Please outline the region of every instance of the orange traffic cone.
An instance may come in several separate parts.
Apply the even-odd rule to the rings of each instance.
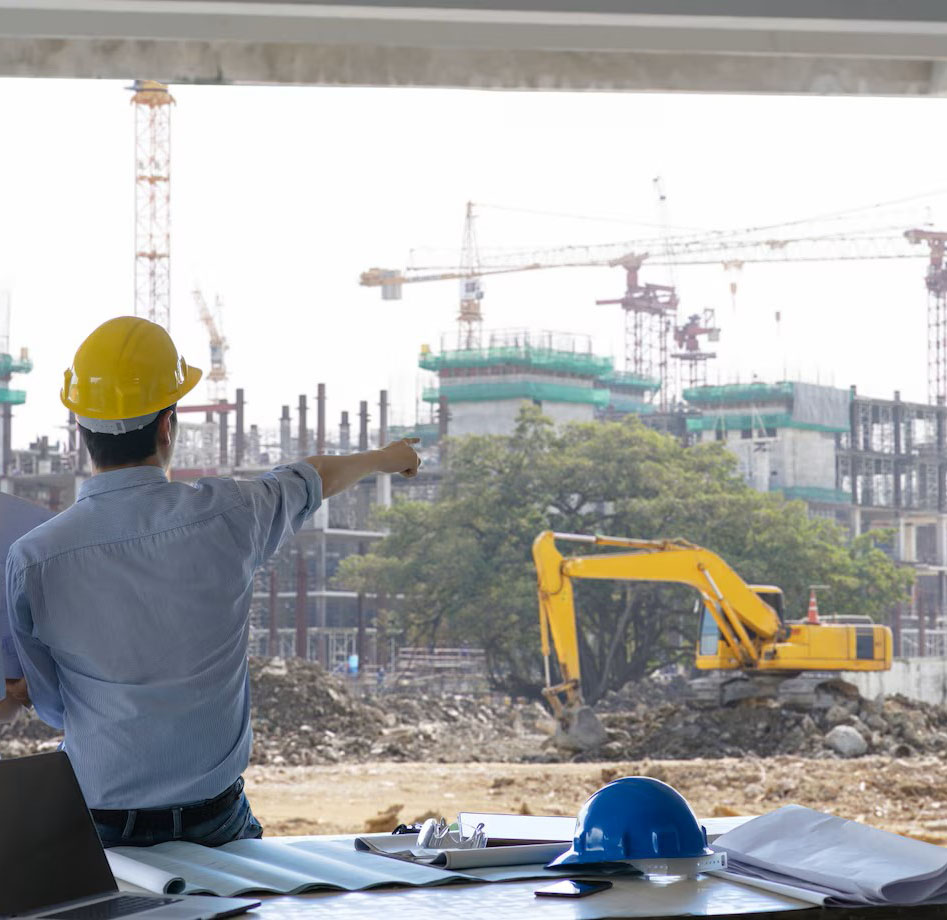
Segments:
[[[810,595],[807,616],[807,623],[814,625],[820,625],[820,620],[816,597],[816,593],[814,589],[810,590]]]

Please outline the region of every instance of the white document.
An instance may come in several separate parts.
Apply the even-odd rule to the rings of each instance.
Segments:
[[[568,816],[541,816],[494,813],[462,813],[457,817],[465,826],[474,827],[482,822],[489,841],[502,841],[509,844],[516,843],[572,842],[575,834],[576,818]]]
[[[424,886],[471,879],[463,875],[428,866],[388,859],[377,854],[356,852],[350,844],[313,840],[286,843],[264,840],[238,840],[215,849],[184,842],[169,842],[146,848],[120,847],[108,851],[115,878],[163,894],[172,878],[183,882],[183,892],[189,894],[211,894],[228,897],[254,892],[292,894],[321,889],[353,891],[388,885]]]
[[[526,865],[547,863],[569,849],[570,844],[563,842],[524,845],[492,846],[477,848],[454,848],[434,849],[416,847],[417,835],[405,835],[359,837],[354,840],[355,849],[364,852],[369,852],[441,868],[463,870],[478,868]]]
[[[714,848],[727,852],[730,877],[739,876],[752,885],[754,879],[807,890],[822,896],[826,905],[896,904],[936,903],[947,898],[947,849],[799,806],[791,805],[750,821],[715,840]]]
[[[105,855],[115,878],[144,891],[162,894],[182,894],[185,889],[185,882],[183,878],[122,854],[113,849],[105,849]]]

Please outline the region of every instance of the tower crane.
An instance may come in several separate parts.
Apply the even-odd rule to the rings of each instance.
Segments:
[[[643,266],[683,266],[718,265],[732,271],[748,264],[927,258],[929,399],[932,404],[947,397],[947,232],[925,229],[877,228],[865,230],[779,236],[771,232],[777,228],[700,233],[659,238],[653,237],[598,245],[574,245],[532,250],[519,249],[493,250],[478,262],[477,278],[490,275],[576,267],[620,267],[626,271],[626,291],[622,297],[598,302],[620,304],[626,312],[625,370],[636,374],[648,369],[644,338],[635,321],[626,321],[640,312],[673,313],[678,302],[673,287],[643,283],[638,276]],[[465,266],[426,265],[397,270],[372,268],[361,275],[360,285],[381,288],[385,299],[400,299],[403,284],[466,278]],[[709,336],[714,337],[717,332],[711,317],[698,319]],[[674,331],[687,342],[686,324]],[[731,294],[736,294],[736,281],[730,282]]]
[[[210,401],[215,404],[226,400],[228,375],[225,358],[229,345],[220,330],[219,321],[222,305],[219,295],[215,301],[215,311],[212,313],[200,289],[196,287],[192,294],[201,320],[208,332],[210,345],[210,370],[206,376]]]

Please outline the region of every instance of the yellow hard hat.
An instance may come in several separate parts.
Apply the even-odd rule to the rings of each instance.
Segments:
[[[62,403],[76,415],[80,425],[93,431],[118,434],[139,429],[152,422],[160,411],[174,404],[196,386],[203,374],[200,369],[189,366],[179,354],[168,332],[160,326],[140,317],[122,316],[107,321],[92,332],[78,348],[71,367],[65,371],[63,388],[60,395]]]

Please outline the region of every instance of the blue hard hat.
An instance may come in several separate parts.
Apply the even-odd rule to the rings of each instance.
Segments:
[[[700,825],[685,798],[669,785],[649,777],[625,777],[613,781],[597,791],[586,801],[578,815],[572,848],[550,863],[550,867],[558,866],[658,859],[699,858],[712,853],[707,847],[706,830]]]

